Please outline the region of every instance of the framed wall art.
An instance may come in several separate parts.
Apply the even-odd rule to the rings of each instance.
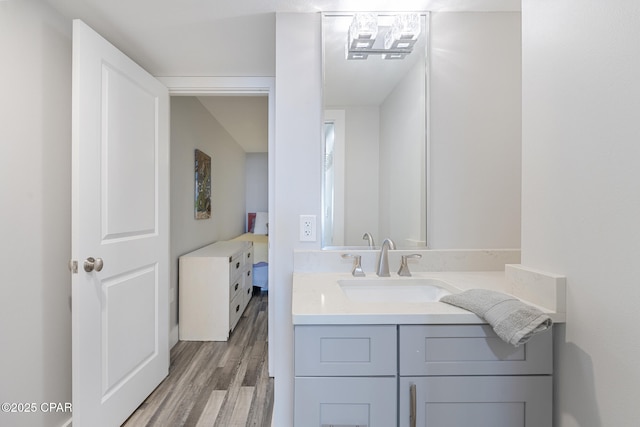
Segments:
[[[195,153],[195,219],[207,219],[211,217],[211,157],[196,148]]]

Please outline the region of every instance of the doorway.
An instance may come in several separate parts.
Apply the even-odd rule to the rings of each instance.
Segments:
[[[268,122],[267,150],[268,154],[268,213],[269,235],[273,237],[278,233],[275,224],[275,204],[274,200],[275,188],[274,178],[275,150],[275,78],[271,77],[157,77],[160,81],[168,87],[170,96],[263,96],[267,96]],[[270,377],[274,376],[274,361],[277,356],[276,352],[275,334],[273,329],[275,312],[274,302],[277,298],[278,288],[273,279],[273,268],[268,268],[268,277],[270,302],[268,306],[268,335],[269,339],[268,360],[268,369]],[[272,267],[274,262],[273,257],[277,244],[274,238],[269,239],[268,264]],[[178,342],[178,327],[172,323],[170,342],[172,346]],[[177,263],[173,263],[171,267],[177,269]],[[172,293],[178,290],[172,288]]]

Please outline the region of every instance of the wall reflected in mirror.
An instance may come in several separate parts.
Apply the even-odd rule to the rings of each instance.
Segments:
[[[422,247],[426,246],[426,115],[428,14],[419,14],[420,31],[417,39],[408,43],[395,43],[402,48],[412,51],[408,54],[396,54],[394,59],[385,52],[384,38],[391,30],[396,14],[386,13],[376,15],[378,25],[376,39],[365,59],[346,59],[349,55],[349,29],[353,21],[353,14],[327,14],[323,15],[324,115],[324,152],[322,240],[324,248],[368,247],[365,233],[371,233],[377,245],[386,238],[392,238],[398,248]]]

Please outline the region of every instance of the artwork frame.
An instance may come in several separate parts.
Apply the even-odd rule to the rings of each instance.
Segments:
[[[205,153],[195,148],[195,159],[194,163],[195,179],[195,197],[194,204],[195,220],[208,219],[211,217],[211,157]]]

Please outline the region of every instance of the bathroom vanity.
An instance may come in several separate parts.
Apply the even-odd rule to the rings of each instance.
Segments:
[[[297,325],[295,330],[295,426],[351,425],[356,426],[387,427],[396,425],[398,416],[400,426],[458,427],[469,426],[493,427],[550,426],[552,413],[552,336],[549,332],[536,336],[525,345],[515,348],[499,339],[487,325]]]
[[[402,287],[420,286],[424,283],[440,283],[448,293],[473,288],[484,288],[515,294],[545,294],[559,297],[545,307],[537,299],[534,304],[548,313],[555,322],[564,322],[564,309],[560,307],[564,290],[564,278],[527,271],[519,266],[508,266],[508,271],[447,271],[414,273],[413,277],[382,279],[370,274],[365,278],[353,278],[349,273],[315,272],[294,272],[292,309],[294,328],[294,426],[299,427],[313,426],[426,427],[536,427],[552,425],[552,381],[553,370],[552,331],[537,334],[526,344],[516,347],[502,341],[482,319],[468,311],[414,294],[404,297],[364,300],[344,285],[357,286],[357,280],[377,292],[372,286],[399,286],[399,294],[403,293]]]

